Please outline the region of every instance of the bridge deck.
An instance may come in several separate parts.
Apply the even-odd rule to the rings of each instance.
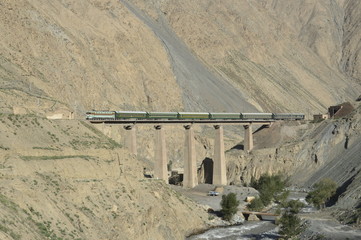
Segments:
[[[97,124],[105,123],[103,124],[125,124],[123,125],[130,124],[211,124],[215,125],[219,124],[226,125],[246,125],[253,124],[268,125],[270,124],[275,121],[271,119],[269,120],[246,120],[240,119],[230,120],[214,119],[216,120],[210,119],[199,120],[187,119],[174,119],[170,120],[162,119],[143,119],[139,120],[129,119],[124,119],[120,120],[88,120],[92,123]]]
[[[260,212],[246,211],[242,211],[242,214],[252,214],[256,215],[271,216],[280,216],[280,214],[271,213],[265,212]]]

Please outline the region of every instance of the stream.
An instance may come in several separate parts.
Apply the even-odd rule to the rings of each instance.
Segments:
[[[246,240],[250,239],[254,240],[255,239],[259,240],[264,239],[264,240],[273,239],[277,239],[279,238],[277,226],[271,221],[262,221],[258,222],[244,222],[244,224],[236,226],[221,228],[217,228],[209,230],[202,234],[192,236],[185,239],[192,240],[216,240],[214,239],[221,240],[221,239],[228,240]]]
[[[249,221],[245,221],[242,225],[220,228],[215,228],[198,235],[196,235],[186,238],[188,240],[227,240],[249,240],[247,239],[267,240],[277,239],[281,236],[278,233],[278,226],[274,224],[274,221],[261,221],[257,222]],[[306,204],[305,197],[306,193],[302,192],[291,192],[288,200],[299,200]],[[306,213],[310,213],[317,210],[307,204],[300,212]]]

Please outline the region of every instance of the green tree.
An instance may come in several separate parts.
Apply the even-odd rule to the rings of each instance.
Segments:
[[[264,207],[264,205],[262,201],[259,197],[256,197],[255,199],[251,201],[252,202],[247,205],[247,206],[249,210],[254,211],[261,211]]]
[[[302,232],[304,228],[302,227],[301,220],[296,214],[286,211],[282,216],[279,221],[280,225],[281,224],[279,233],[286,239],[288,239],[298,235]]]
[[[301,223],[301,219],[297,216],[301,208],[305,206],[305,204],[304,204],[298,200],[291,200],[289,201],[284,203],[284,212],[281,217],[279,221],[280,225],[280,234],[284,236],[282,237],[286,239],[292,238],[300,234],[304,229],[304,228]]]
[[[332,180],[328,178],[325,178],[320,181],[314,185],[314,190],[308,193],[306,197],[306,201],[309,203],[314,205],[315,207],[320,208],[324,207],[326,202],[336,193],[337,187],[336,183]]]
[[[294,214],[298,214],[301,208],[305,207],[305,204],[301,202],[298,200],[291,200],[283,204],[283,206],[286,210],[286,211]]]
[[[235,193],[230,193],[222,196],[221,205],[222,208],[221,211],[223,215],[223,219],[229,221],[231,220],[233,216],[237,211],[239,209],[237,209],[240,203],[237,199]]]
[[[274,200],[278,203],[282,204],[285,203],[290,193],[290,191],[288,190],[283,190],[283,191],[279,193],[275,193],[274,196]]]
[[[272,176],[271,176],[267,174],[263,174],[257,181],[253,180],[251,182],[251,187],[252,187],[258,190],[260,195],[259,195],[264,205],[265,206],[269,205],[273,200],[277,200],[286,199],[288,195],[288,192],[283,190],[286,186],[286,182],[280,174]]]

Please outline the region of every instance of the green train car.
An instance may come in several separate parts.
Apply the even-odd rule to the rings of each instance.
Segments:
[[[241,119],[241,113],[209,113],[209,118],[212,119]]]
[[[273,119],[273,114],[271,113],[241,113],[242,119],[249,119],[260,120],[269,119]]]
[[[178,112],[178,119],[209,119],[209,113],[203,112]]]
[[[144,111],[115,111],[115,115],[116,119],[134,119],[132,118],[139,119],[147,119],[148,117],[148,113]]]
[[[90,111],[86,112],[86,119],[89,120],[115,120],[116,118],[116,116],[114,111]]]
[[[146,116],[150,119],[178,119],[178,113],[176,112],[148,112],[148,116]]]
[[[203,120],[207,119],[212,120],[238,120],[236,119],[245,120],[303,120],[306,116],[302,113],[219,113],[197,112],[157,112],[135,111],[88,111],[86,114],[86,120],[110,120],[133,119],[166,119],[170,120],[174,119],[185,120],[191,119],[196,120]]]

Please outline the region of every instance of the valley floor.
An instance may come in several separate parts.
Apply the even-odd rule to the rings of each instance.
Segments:
[[[331,214],[331,210],[322,211],[308,211],[299,215],[301,219],[303,219],[307,227],[305,231],[300,235],[300,239],[361,239],[361,230],[353,228],[350,226],[339,223]],[[264,224],[261,222],[246,222],[240,227],[231,226],[229,227],[217,229],[213,229],[206,233],[188,238],[191,239],[205,239],[202,237],[207,237],[207,239],[227,239],[233,236],[235,231],[238,232],[238,237],[243,237],[248,240],[247,236],[255,237],[258,239],[273,239],[277,238],[278,226],[268,221]],[[252,188],[232,186],[227,186],[223,188],[219,188],[219,190],[224,190],[217,196],[208,196],[208,192],[216,189],[216,186],[209,184],[201,184],[191,189],[185,189],[179,186],[172,185],[173,189],[183,194],[198,203],[206,206],[216,211],[221,209],[220,203],[222,198],[222,194],[233,192],[237,193],[238,199],[244,200],[248,196],[253,196],[256,191]],[[304,201],[305,193],[296,193],[291,196],[292,199],[297,198]],[[241,201],[239,209],[244,209],[247,204],[245,201]],[[227,233],[227,229],[229,230],[228,236]]]

